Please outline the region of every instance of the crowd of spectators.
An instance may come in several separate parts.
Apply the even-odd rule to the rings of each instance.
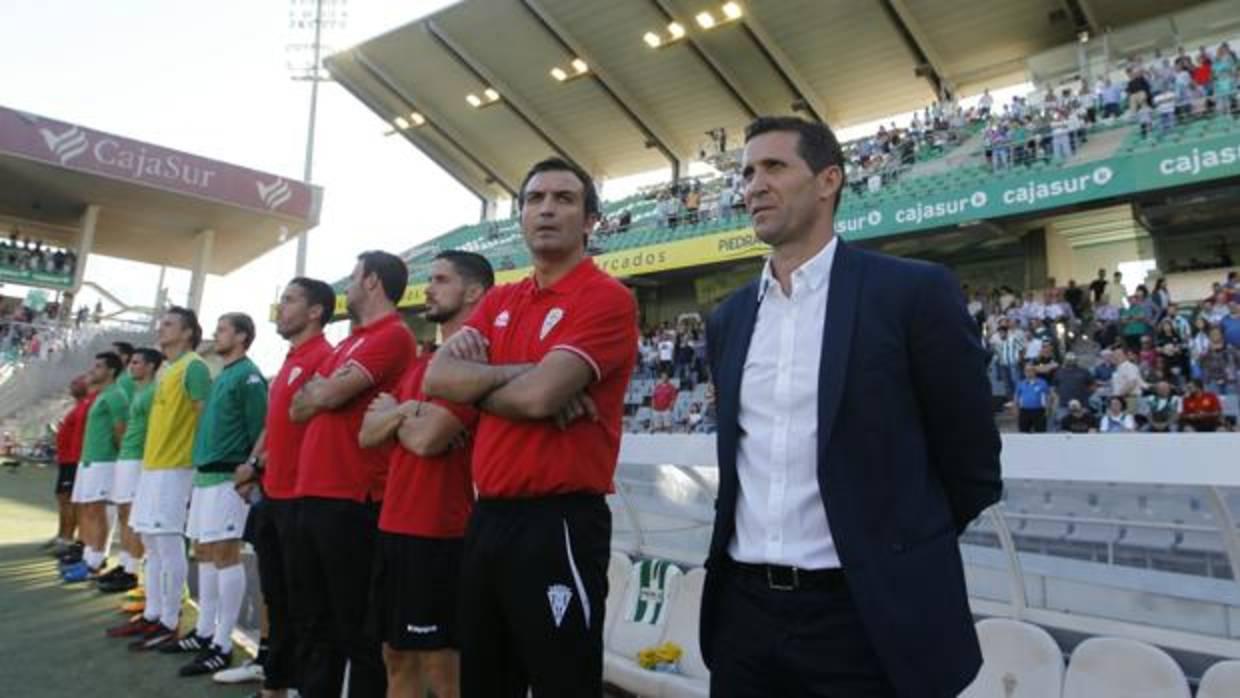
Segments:
[[[68,276],[72,275],[76,266],[76,255],[73,251],[45,244],[41,241],[22,238],[18,232],[12,232],[7,239],[0,238],[0,266],[15,271],[35,272]]]
[[[992,380],[1006,408],[1015,414],[1021,432],[1219,431],[1235,429],[1234,405],[1240,390],[1240,281],[1235,271],[1213,286],[1212,294],[1187,311],[1172,298],[1163,280],[1157,280],[1152,291],[1143,284],[1127,296],[1118,271],[1109,281],[1105,269],[1087,288],[1070,281],[1067,286],[1019,296],[1009,289],[972,293],[969,306],[990,347]],[[1076,347],[1090,350],[1092,366],[1079,359]],[[1233,405],[1231,416],[1225,415],[1224,403]]]
[[[633,378],[629,431],[651,433],[715,433],[715,406],[707,368],[705,336],[700,319],[693,315],[675,323],[668,322],[643,332],[637,346],[638,358]]]

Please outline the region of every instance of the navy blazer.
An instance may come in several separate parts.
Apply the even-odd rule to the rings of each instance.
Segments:
[[[973,680],[981,664],[981,654],[970,611],[957,537],[972,520],[1001,496],[1000,441],[993,417],[985,353],[954,276],[943,266],[865,251],[839,241],[830,277],[818,389],[818,483],[834,540],[853,599],[873,646],[901,697],[955,697]],[[719,576],[727,573],[727,549],[734,535],[739,482],[737,473],[738,415],[742,376],[756,319],[758,280],[727,297],[707,322],[708,355],[717,399],[719,488],[702,605],[700,646],[709,666],[714,620]]]

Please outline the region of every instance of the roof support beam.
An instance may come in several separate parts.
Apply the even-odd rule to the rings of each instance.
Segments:
[[[755,18],[751,11],[745,14],[741,22],[743,28],[774,69],[778,72],[798,99],[806,112],[819,122],[826,123],[828,112],[821,98],[796,67],[794,62],[789,58],[772,38],[762,23]]]
[[[427,20],[424,25],[429,34],[467,71],[473,74],[478,81],[498,90],[502,96],[501,102],[548,146],[561,157],[588,172],[596,172],[596,164],[581,156],[582,150],[562,134],[556,131],[545,116],[537,113],[510,86],[487,69],[477,60],[468,54],[462,46],[447,35],[443,29],[432,20]]]
[[[492,200],[491,193],[487,189],[486,185],[478,181],[444,153],[434,143],[411,132],[416,129],[397,130],[393,133],[399,133],[412,145],[423,153],[467,190],[482,202]],[[334,65],[330,58],[323,62],[337,82],[384,121],[390,124],[392,116],[386,110],[378,105],[365,93],[359,89],[339,70]]]
[[[725,90],[747,115],[750,119],[754,119],[763,111],[744,93],[743,88],[730,72],[690,34],[686,34],[684,41],[692,51],[707,68]],[[665,22],[669,23],[677,20],[667,0],[649,0],[663,14]]]
[[[446,121],[433,111],[423,108],[416,103],[409,94],[398,85],[380,68],[373,63],[358,47],[351,51],[358,62],[372,79],[379,83],[402,101],[410,111],[417,111],[427,118],[427,126],[434,128],[446,142],[468,159],[491,180],[501,187],[513,197],[517,195],[517,188],[501,176],[496,168],[486,163],[463,145],[463,139],[449,128]]]
[[[681,166],[680,162],[691,150],[682,146],[665,128],[655,122],[653,118],[604,66],[594,59],[581,42],[573,38],[553,16],[536,0],[520,0],[520,4],[528,10],[531,15],[566,52],[585,61],[590,68],[589,73],[594,81],[609,97],[614,104],[634,125],[641,132],[649,147],[657,148],[669,162],[674,173],[679,173]]]
[[[924,76],[940,99],[946,97],[947,85],[944,79],[944,62],[931,45],[915,18],[902,0],[879,0],[881,5],[918,64],[918,74]]]

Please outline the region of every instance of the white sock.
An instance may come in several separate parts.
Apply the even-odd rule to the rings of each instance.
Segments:
[[[218,621],[215,629],[214,644],[224,652],[229,652],[232,646],[231,633],[237,621],[245,594],[246,582],[245,570],[243,565],[238,564],[218,570],[220,599]]]
[[[112,504],[107,504],[105,510],[105,531],[103,552],[105,556],[110,552],[114,533],[117,529],[116,525],[118,517],[117,507]]]
[[[133,575],[137,574],[139,567],[140,561],[127,552],[123,552],[120,557],[122,565],[126,573]]]
[[[198,597],[198,605],[199,611],[195,634],[200,637],[207,638],[211,637],[215,632],[219,601],[219,589],[217,568],[212,563],[200,562],[198,566],[198,578],[199,582]]]
[[[148,622],[158,621],[160,616],[160,604],[162,580],[162,566],[158,547],[155,540],[155,536],[148,534],[142,534],[142,540],[147,552],[145,577],[146,601],[143,616]]]
[[[182,591],[186,581],[188,569],[184,540],[180,534],[159,534],[154,537],[159,550],[163,571],[159,599],[154,599],[160,606],[160,619],[165,627],[175,630],[179,624]],[[153,600],[148,596],[148,604]]]
[[[87,565],[92,569],[99,569],[104,560],[104,554],[103,552],[88,546],[84,552],[83,558]]]
[[[118,564],[128,572],[128,567],[131,563],[131,557],[127,551],[122,550],[118,556]]]

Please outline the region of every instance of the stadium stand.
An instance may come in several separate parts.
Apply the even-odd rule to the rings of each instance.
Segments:
[[[977,623],[976,627],[983,654],[982,672],[960,698],[988,698],[992,696],[1004,696],[1008,698],[1053,698],[1061,694],[1064,674],[1064,660],[1061,650],[1049,633],[1035,625],[1001,618],[988,618]]]

